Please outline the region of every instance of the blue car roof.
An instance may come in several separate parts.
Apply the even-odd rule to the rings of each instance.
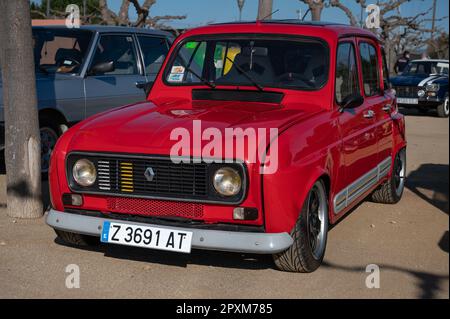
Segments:
[[[84,30],[93,32],[104,33],[121,33],[119,32],[128,33],[150,34],[153,35],[160,35],[168,37],[173,37],[173,35],[169,32],[154,29],[144,28],[140,28],[120,26],[91,25],[84,26],[79,26],[81,27],[72,30]],[[46,29],[59,30],[63,30],[67,31],[69,29],[65,26],[61,25],[57,25],[53,26],[36,26],[32,29]]]

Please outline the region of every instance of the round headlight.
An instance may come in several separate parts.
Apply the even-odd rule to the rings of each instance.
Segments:
[[[224,167],[219,169],[218,169],[214,175],[213,182],[214,187],[216,191],[220,194],[224,196],[233,196],[237,195],[240,191],[242,186],[242,181],[241,177],[238,172],[234,169],[230,167]]]
[[[419,98],[420,97],[424,97],[426,93],[424,90],[419,90],[418,93]]]
[[[94,184],[96,180],[96,169],[94,164],[90,161],[86,159],[80,159],[74,164],[72,172],[73,172],[73,177],[76,183],[82,186],[86,187],[90,186]]]

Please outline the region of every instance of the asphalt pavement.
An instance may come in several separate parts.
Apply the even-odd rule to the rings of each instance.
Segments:
[[[30,220],[13,219],[6,216],[5,176],[0,174],[0,298],[233,298],[449,298],[449,120],[436,118],[433,113],[425,116],[414,112],[407,112],[408,162],[408,179],[404,197],[399,204],[391,206],[364,202],[330,230],[327,251],[323,266],[312,274],[283,273],[275,269],[270,256],[247,255],[230,253],[195,251],[189,255],[184,255],[143,249],[103,245],[96,249],[81,249],[67,246],[58,241],[52,229],[45,225],[44,219]],[[70,274],[65,270],[73,270],[70,265],[76,265],[80,271],[79,288],[67,288],[66,279]],[[366,271],[368,265],[376,265],[379,270],[379,288],[367,288],[367,277],[374,274]]]

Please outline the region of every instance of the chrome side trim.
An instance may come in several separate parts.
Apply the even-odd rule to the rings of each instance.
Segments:
[[[392,164],[392,158],[390,157],[384,160],[376,167],[365,174],[349,185],[335,196],[333,203],[334,207],[334,213],[338,214],[348,207],[357,199],[367,191],[374,186],[383,178],[387,176],[391,170]]]

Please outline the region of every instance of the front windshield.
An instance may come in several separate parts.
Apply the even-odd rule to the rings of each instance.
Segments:
[[[403,75],[419,75],[426,76],[432,74],[449,74],[449,65],[448,63],[433,61],[413,61],[408,64],[404,70]]]
[[[295,89],[313,90],[321,88],[326,82],[328,78],[328,71],[329,57],[327,47],[318,40],[302,39],[282,40],[284,39],[244,38],[240,37],[218,40],[192,40],[184,43],[179,49],[176,56],[168,66],[165,73],[166,82],[170,85],[193,85],[205,83],[211,83],[215,85],[237,86],[241,85]]]
[[[36,71],[42,73],[78,74],[86,57],[86,55],[92,36],[90,32],[77,30],[39,29],[33,29],[33,38],[34,56]]]

